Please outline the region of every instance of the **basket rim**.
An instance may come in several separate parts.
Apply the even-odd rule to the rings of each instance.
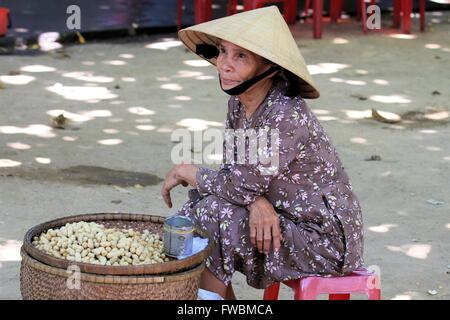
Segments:
[[[130,285],[166,283],[177,282],[189,279],[196,276],[205,269],[205,262],[203,262],[198,265],[190,269],[178,273],[162,275],[129,275],[131,276],[123,275],[99,275],[80,272],[80,281],[102,284],[130,284]],[[73,270],[70,271],[65,269],[60,268],[47,265],[33,258],[25,251],[22,245],[21,251],[22,263],[40,271],[54,275],[68,278],[73,275]]]
[[[36,260],[46,265],[59,268],[66,269],[70,266],[75,265],[79,267],[81,272],[90,274],[109,275],[146,275],[169,274],[184,270],[190,269],[200,264],[205,261],[212,249],[212,241],[203,231],[196,229],[196,233],[202,237],[208,238],[208,244],[206,248],[195,254],[184,259],[177,260],[161,263],[123,266],[108,266],[77,262],[55,257],[48,254],[36,248],[32,243],[33,237],[51,228],[61,227],[68,223],[78,222],[82,221],[89,222],[122,221],[145,222],[163,224],[166,217],[148,214],[122,213],[87,213],[59,218],[39,224],[29,229],[24,236],[23,247],[24,251],[30,256]]]

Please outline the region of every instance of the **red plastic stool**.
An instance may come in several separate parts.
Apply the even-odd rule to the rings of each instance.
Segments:
[[[402,29],[403,33],[410,34],[411,32],[411,22],[412,4],[412,0],[394,0],[393,5],[394,3],[393,10],[393,26],[397,28],[400,26],[400,18],[402,22]],[[425,30],[425,0],[420,0],[419,4],[420,22],[420,30],[423,31]]]
[[[365,293],[369,300],[381,300],[381,294],[380,278],[377,274],[366,269],[362,269],[353,272],[348,275],[339,277],[327,277],[329,278],[315,276],[305,277],[299,279],[284,281],[283,283],[294,290],[294,300],[315,300],[321,294],[329,294],[329,300],[349,300],[352,293]],[[265,289],[263,300],[278,300],[280,283],[276,283]]]
[[[7,32],[7,29],[11,26],[11,22],[9,14],[9,9],[0,7],[0,37],[3,36],[5,36]]]

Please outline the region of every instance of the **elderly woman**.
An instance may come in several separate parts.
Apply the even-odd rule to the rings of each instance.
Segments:
[[[200,287],[219,294],[226,299],[235,299],[231,283],[233,273],[237,270],[246,276],[248,284],[255,288],[265,288],[273,283],[310,275],[343,275],[361,267],[363,263],[363,245],[361,207],[337,153],[325,131],[303,98],[317,98],[319,94],[308,72],[303,58],[286,24],[277,7],[273,6],[237,14],[191,27],[180,31],[180,38],[187,47],[216,66],[222,90],[230,94],[226,124],[226,129],[235,130],[266,129],[277,130],[276,147],[270,144],[268,153],[278,152],[278,170],[267,174],[268,165],[249,163],[247,157],[242,164],[234,159],[222,164],[218,171],[190,164],[175,165],[166,175],[162,190],[163,199],[171,208],[170,190],[179,185],[195,187],[189,191],[189,199],[177,213],[191,218],[197,226],[208,234],[214,245],[201,278]]]

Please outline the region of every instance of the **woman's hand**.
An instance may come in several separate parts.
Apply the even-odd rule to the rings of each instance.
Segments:
[[[280,247],[280,228],[278,216],[272,204],[264,197],[258,197],[256,201],[249,206],[250,213],[249,214],[250,238],[252,244],[257,247],[258,251],[268,254],[271,246],[276,251],[278,251]]]
[[[172,209],[172,203],[170,193],[171,190],[180,184],[186,187],[189,185],[196,187],[196,174],[199,168],[194,165],[190,164],[179,164],[181,165],[176,165],[166,174],[162,188],[161,192],[163,199],[168,207]]]

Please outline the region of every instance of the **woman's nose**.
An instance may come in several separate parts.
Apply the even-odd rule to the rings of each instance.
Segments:
[[[217,63],[217,69],[222,72],[230,72],[232,69],[232,67],[230,63],[226,57],[222,56],[218,58]]]

